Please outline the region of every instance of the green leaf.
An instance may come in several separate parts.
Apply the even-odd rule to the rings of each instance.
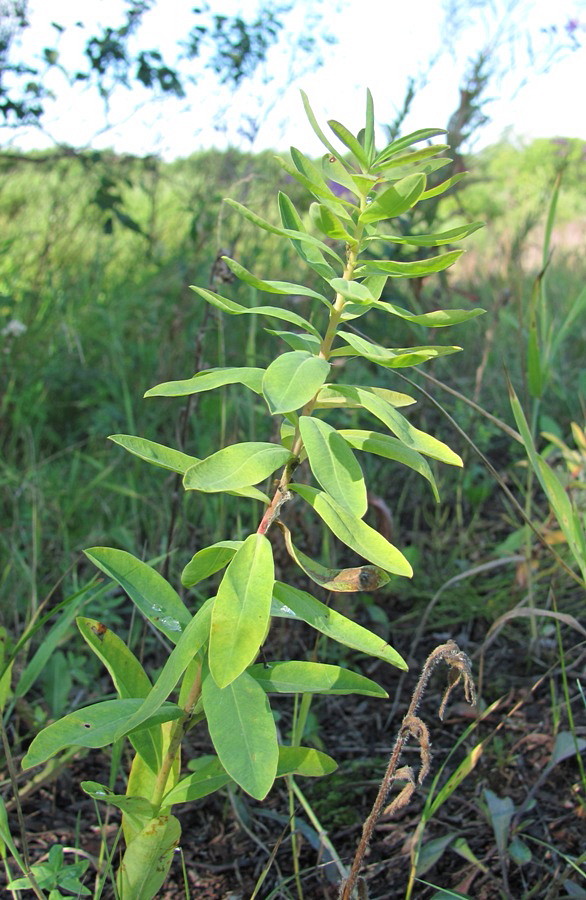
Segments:
[[[213,599],[208,599],[198,611],[185,628],[175,647],[170,654],[154,685],[139,707],[119,728],[116,734],[117,739],[129,734],[133,729],[138,727],[155,714],[177,685],[183,673],[209,638],[212,613],[214,603]]]
[[[436,501],[440,500],[438,489],[432,472],[425,458],[418,452],[409,448],[401,441],[390,436],[366,430],[343,429],[338,432],[355,449],[375,454],[388,459],[394,460],[407,466],[417,472],[429,481]]]
[[[385,147],[374,160],[374,165],[409,147],[413,144],[437,136],[447,133],[445,129],[428,128],[415,131],[401,138],[396,139]]]
[[[326,384],[319,392],[316,404],[314,409],[345,408],[349,409],[356,408],[362,408],[363,404],[358,397],[346,396],[342,396],[337,389],[337,385],[330,385]],[[369,387],[369,392],[382,399],[394,407],[398,408],[412,405],[416,403],[415,399],[405,394],[378,387]],[[346,387],[353,387],[349,385]]]
[[[195,773],[184,778],[163,799],[164,805],[193,801],[214,792],[232,781],[217,756],[204,756],[189,762],[187,767]],[[319,777],[332,773],[338,766],[329,755],[312,748],[279,746],[279,755],[276,776],[281,777],[292,774],[308,777]]]
[[[416,869],[417,876],[423,875],[440,859],[447,848],[453,841],[458,833],[450,833],[439,838],[425,842],[419,850]]]
[[[466,172],[462,172],[452,176],[440,184],[428,189],[422,194],[420,199],[423,200],[437,196],[443,193],[451,187],[463,180],[468,173]]]
[[[473,222],[473,223],[461,225],[450,230],[433,234],[410,234],[402,236],[384,234],[383,240],[398,244],[422,247],[429,247],[438,246],[455,242],[463,239],[484,226],[484,222]],[[379,241],[382,237],[377,235],[371,239]]]
[[[406,310],[391,303],[378,300],[372,303],[373,308],[381,310],[410,322],[428,327],[444,327],[462,323],[485,313],[485,309],[475,308],[471,310],[456,309],[448,310],[435,310],[427,313],[419,314],[411,314]]]
[[[120,699],[135,698],[145,698],[151,689],[151,682],[139,661],[121,638],[97,620],[78,616],[76,623],[82,636],[107,669],[112,679]],[[132,738],[132,743],[136,750],[143,758],[152,771],[158,771],[161,762],[162,742],[160,729],[153,729],[149,731],[141,731]]]
[[[292,311],[278,307],[268,306],[256,306],[248,308],[212,292],[196,286],[190,286],[192,290],[200,295],[205,300],[225,313],[232,315],[241,315],[245,314],[256,315],[264,315],[281,320],[289,322],[305,329],[309,328],[311,331],[312,326],[306,319]]]
[[[226,203],[239,212],[248,220],[265,231],[280,236],[289,238],[293,242],[306,244],[310,247],[317,249],[336,260],[339,264],[343,264],[341,259],[337,253],[325,243],[306,231],[289,198],[284,195],[292,208],[295,214],[287,219],[292,222],[292,228],[285,224],[285,227],[274,226],[264,220],[238,202],[227,198]]]
[[[418,365],[431,359],[449,355],[461,351],[462,347],[452,346],[432,346],[428,345],[394,349],[384,348],[352,333],[338,331],[338,337],[345,341],[352,349],[348,352],[345,348],[336,348],[331,355],[338,356],[357,355],[385,368],[399,368]]]
[[[362,304],[372,304],[374,299],[368,287],[365,285],[355,281],[351,281],[341,278],[335,278],[330,280],[330,284],[333,289],[347,299]]]
[[[358,176],[348,171],[343,160],[336,155],[326,154],[322,157],[322,171],[327,181],[331,181],[344,187],[358,198],[372,190],[374,185],[378,180],[378,176],[368,176],[364,175]]]
[[[221,541],[197,552],[183,570],[181,577],[182,584],[186,587],[192,587],[224,568],[233,557],[237,549],[242,545],[242,541]]]
[[[352,226],[353,222],[346,208],[354,205],[344,199],[336,196],[324,179],[322,172],[318,167],[295,147],[290,147],[291,157],[298,172],[308,180],[313,186],[313,194],[321,198],[324,204],[331,212]],[[292,171],[293,177],[298,177]]]
[[[412,426],[407,419],[392,406],[371,389],[345,385],[332,386],[329,388],[334,393],[339,392],[341,396],[350,398],[385,424],[408,448],[445,463],[462,467],[463,463],[460,457],[444,443]]]
[[[170,584],[156,571],[127,552],[111,548],[94,547],[85,551],[85,555],[102,571],[118,583],[147,619],[173,643],[176,643],[183,629],[188,625],[192,618],[190,613]]]
[[[283,354],[273,361],[267,369],[263,381],[263,392],[271,414],[287,413],[299,409],[313,398],[328,376],[330,367],[326,360],[304,351],[292,351]]]
[[[192,465],[199,460],[198,459],[176,450],[143,438],[122,434],[114,434],[107,438],[134,455],[148,462],[167,470],[182,474]]]
[[[175,849],[179,843],[182,829],[179,822],[173,815],[162,815],[151,820],[135,837],[125,851],[116,879],[119,896],[126,898],[141,898],[141,900],[152,900],[158,893],[166,878],[172,862]]]
[[[223,766],[230,777],[255,799],[262,800],[267,795],[276,777],[279,751],[275,724],[267,696],[261,687],[247,672],[243,672],[226,687],[220,688],[210,673],[204,674],[202,689],[203,702],[210,734],[214,747]]]
[[[227,773],[216,755],[206,755],[190,761],[187,766],[195,772],[179,781],[164,797],[163,804],[169,806],[179,803],[190,802],[201,798],[217,791],[234,780]]]
[[[305,661],[279,661],[266,664],[262,663],[252,666],[247,670],[266,692],[287,693],[313,693],[339,695],[344,695],[353,693],[382,698],[388,697],[387,692],[369,678],[339,666]]]
[[[464,251],[460,250],[454,250],[440,255],[410,262],[401,262],[385,260],[368,261],[355,271],[355,276],[385,274],[394,277],[420,277],[442,271],[454,264]]]
[[[343,204],[348,202],[338,199],[336,196],[326,185],[317,169],[314,171],[319,174],[319,179],[313,176],[309,177],[299,170],[287,160],[277,155],[275,158],[283,169],[293,178],[297,181],[318,200],[321,200],[338,212],[343,212]],[[291,152],[295,149],[291,147]]]
[[[276,281],[267,281],[259,279],[234,260],[224,256],[222,258],[238,279],[248,284],[258,290],[281,295],[294,295],[305,296],[316,299],[325,304],[329,304],[327,298],[311,289],[303,285],[292,283]],[[319,337],[319,332],[307,320],[303,320],[305,324],[304,327],[314,335]]]
[[[364,150],[369,163],[373,160],[376,152],[375,147],[374,116],[374,107],[372,95],[367,87],[366,94],[366,124],[364,132]]]
[[[375,223],[381,220],[398,217],[413,207],[419,199],[425,188],[426,180],[424,174],[412,174],[400,180],[375,197],[359,217],[359,222],[363,224]]]
[[[352,592],[377,590],[389,582],[390,578],[386,572],[378,567],[370,565],[349,568],[337,569],[325,567],[311,559],[296,548],[292,543],[290,531],[280,519],[277,524],[283,533],[287,550],[290,556],[308,576],[312,580],[326,590],[337,592]]]
[[[330,496],[307,485],[291,484],[290,488],[300,495],[317,513],[339,539],[359,555],[390,573],[411,577],[413,570],[404,555],[381,535],[363,521],[347,512],[344,508],[339,506]]]
[[[499,855],[504,857],[506,853],[506,849],[511,822],[515,811],[515,806],[510,796],[500,797],[491,790],[486,788],[483,793],[488,808],[489,820],[492,826]]]
[[[225,689],[255,658],[265,637],[269,623],[272,592],[274,581],[274,568],[271,544],[265,536],[257,533],[248,536],[229,564],[219,587],[212,615],[209,650],[209,665],[211,673],[218,686]]]
[[[390,169],[397,168],[404,168],[415,164],[419,164],[424,160],[428,160],[432,157],[441,154],[450,149],[449,144],[436,144],[400,155],[392,155],[377,163],[373,163],[373,168],[377,169],[387,177]],[[443,157],[437,161],[440,165],[445,165],[453,160]]]
[[[309,213],[313,224],[324,234],[331,239],[336,240],[341,240],[350,243],[354,240],[342,223],[328,207],[322,204],[314,202],[310,206]]]
[[[300,91],[302,100],[307,117],[314,132],[322,143],[334,156],[338,156],[338,151],[336,149],[330,142],[321,129],[310,105],[307,96],[304,91]]]
[[[302,416],[299,421],[299,426],[301,435],[313,475],[324,490],[341,506],[353,515],[362,518],[367,510],[367,493],[363,473],[349,446],[333,427],[317,418]]]
[[[148,440],[128,435],[113,435],[108,438],[130,452],[148,462],[183,475],[190,468],[201,460]],[[264,503],[271,502],[266,494],[256,488],[251,486],[228,492],[236,496],[259,500]]]
[[[154,806],[147,798],[138,796],[117,795],[105,785],[92,781],[82,781],[80,786],[84,792],[94,799],[108,804],[121,810],[136,830],[140,831],[148,820],[152,819],[156,811]]]
[[[189,379],[162,383],[150,389],[144,394],[144,398],[155,397],[175,397],[191,395],[215,389],[227,385],[236,384],[245,386],[257,394],[261,393],[262,378],[264,374],[264,369],[253,367],[231,367],[229,368],[214,368],[201,371]],[[249,312],[253,311],[242,307],[244,311]]]
[[[312,244],[303,239],[306,235],[301,219],[289,197],[284,192],[279,192],[278,199],[279,208],[282,221],[285,226],[294,249],[303,260],[309,266],[327,281],[331,278],[335,277],[336,273],[330,263],[326,261],[324,254],[328,248],[315,238]],[[343,265],[342,261],[338,258],[339,265]],[[301,237],[293,237],[297,234]]]
[[[139,709],[144,701],[140,698],[100,702],[78,710],[56,721],[37,734],[31,743],[22,762],[23,769],[27,769],[41,764],[64,748],[75,746],[90,748],[100,748],[115,742],[120,726],[124,728],[130,717]],[[178,718],[182,715],[182,711],[175,703],[164,703],[149,720],[142,721],[142,730]]]
[[[193,465],[185,474],[183,481],[186,490],[197,490],[205,492],[218,492],[234,490],[255,484],[265,479],[290,458],[291,454],[286,448],[276,444],[259,442],[248,442],[228,446]]]
[[[350,150],[363,170],[367,171],[370,165],[370,161],[362,146],[353,134],[342,124],[333,119],[328,121],[328,125],[345,146]]]
[[[313,356],[318,355],[321,345],[321,340],[309,334],[301,334],[294,332],[281,331],[270,329],[265,329],[266,332],[281,338],[294,350],[301,350]]]
[[[406,671],[409,667],[395,649],[377,635],[322,603],[308,593],[277,581],[275,583],[273,595],[272,615],[285,618],[300,619],[329,638],[369,656],[373,656]]]

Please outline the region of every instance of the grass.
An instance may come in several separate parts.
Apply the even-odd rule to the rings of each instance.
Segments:
[[[134,459],[104,440],[109,433],[128,432],[179,447],[183,401],[141,400],[147,387],[191,372],[199,339],[201,368],[241,362],[243,346],[250,366],[270,360],[276,337],[266,334],[253,317],[207,318],[189,283],[207,284],[217,248],[224,247],[251,269],[294,280],[296,260],[278,258],[271,243],[253,244],[246,229],[219,202],[228,193],[273,219],[264,197],[274,193],[276,170],[267,155],[255,158],[229,151],[162,166],[127,160],[28,162],[0,175],[0,218],[5,242],[0,249],[0,331],[16,319],[26,327],[20,335],[5,334],[0,359],[0,512],[0,611],[13,643],[33,630],[40,617],[55,611],[41,630],[31,635],[16,662],[13,684],[27,671],[37,676],[17,703],[8,702],[12,729],[24,740],[49,718],[90,699],[101,673],[80,646],[70,626],[57,630],[64,614],[78,608],[132,635],[135,653],[156,658],[157,646],[141,624],[129,618],[124,599],[108,587],[86,590],[93,573],[81,552],[87,546],[109,544],[168,566],[174,584],[189,555],[204,542],[244,533],[252,509],[175,494],[173,478]],[[492,889],[530,897],[522,864],[507,860],[506,878],[486,836],[481,787],[502,795],[502,780],[510,779],[517,806],[523,799],[523,786],[514,773],[518,759],[529,759],[503,726],[522,695],[538,697],[546,736],[568,728],[584,709],[571,676],[578,662],[577,633],[548,618],[537,618],[532,644],[527,619],[510,618],[489,648],[483,649],[489,627],[517,605],[551,606],[553,586],[557,611],[580,617],[584,593],[558,570],[546,548],[525,532],[517,512],[475,453],[437,408],[422,397],[412,421],[459,449],[466,462],[462,473],[434,466],[443,502],[437,507],[426,482],[412,474],[397,480],[393,468],[375,460],[367,477],[392,513],[393,539],[412,556],[417,575],[413,583],[393,582],[373,600],[349,599],[347,611],[420,659],[436,635],[463,635],[481,670],[484,703],[500,702],[498,723],[484,724],[458,752],[469,752],[479,739],[485,741],[482,760],[464,789],[467,807],[461,812],[457,791],[445,806],[471,828],[470,846],[492,873]],[[504,369],[526,405],[524,345],[532,275],[520,276],[512,256],[508,267],[461,283],[457,271],[446,284],[428,282],[417,300],[395,285],[400,305],[484,305],[488,314],[439,338],[466,348],[449,370],[440,361],[427,371],[454,389],[512,426]],[[185,449],[199,456],[245,436],[266,441],[254,396],[228,388],[200,398],[185,434]],[[391,739],[359,711],[356,733],[341,704],[317,705],[313,734],[335,754],[340,721],[344,722],[342,785],[357,778],[370,793]],[[407,370],[407,374],[444,406],[487,457],[522,504],[528,496],[524,448],[469,405]],[[570,422],[584,423],[586,387],[581,330],[570,329],[541,402],[537,431],[548,430],[570,443]],[[351,855],[356,823],[368,811],[361,790],[352,797],[355,822],[338,792],[339,780],[305,792],[338,851]],[[561,323],[584,280],[583,262],[554,258],[548,277],[549,307]],[[560,840],[561,849],[544,862],[536,883],[579,882],[571,840]],[[373,844],[372,891],[384,890],[384,863],[394,839]],[[571,802],[584,787],[566,759],[559,804]],[[297,525],[325,562],[336,550],[303,519]],[[527,507],[536,526],[547,525],[549,509],[536,488]],[[448,845],[436,860],[447,884],[454,884],[454,856]],[[422,822],[441,838],[443,812],[427,819],[433,796],[428,794]],[[108,207],[103,195],[112,172],[124,205]],[[400,323],[393,342],[425,342],[428,338]],[[434,741],[447,768],[454,740],[445,730]],[[523,711],[519,734],[528,741],[537,727]],[[315,857],[305,844],[300,862],[315,875]],[[388,373],[372,367],[372,384],[390,385]],[[262,189],[249,187],[251,166],[263,173]],[[405,888],[410,872],[404,857],[396,869]],[[529,836],[556,845],[551,828]],[[123,210],[141,230],[126,227],[114,212]],[[546,802],[543,815],[552,820],[561,810]],[[261,298],[240,293],[239,302],[257,304]],[[393,377],[391,387],[410,393],[412,389]],[[169,522],[175,509],[177,523],[169,546]],[[550,704],[549,684],[565,704]],[[419,650],[413,638],[425,615]],[[253,833],[261,814],[249,809]],[[214,815],[230,817],[216,799]],[[277,634],[275,651],[291,637]],[[495,217],[498,238],[507,232]]]

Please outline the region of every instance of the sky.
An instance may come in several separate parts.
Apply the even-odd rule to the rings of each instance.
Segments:
[[[298,89],[305,89],[320,121],[335,117],[356,132],[362,126],[365,90],[368,85],[374,96],[376,117],[380,125],[391,123],[402,106],[409,77],[413,77],[419,88],[402,131],[444,126],[458,104],[459,90],[468,62],[482,47],[491,46],[495,73],[488,93],[492,100],[485,109],[491,120],[475,138],[474,150],[495,142],[505,133],[520,139],[556,136],[586,138],[586,107],[582,87],[586,82],[586,0],[557,0],[555,6],[548,0],[422,0],[410,4],[395,0],[295,0],[283,41],[270,52],[267,64],[236,96],[218,87],[212,73],[206,70],[185,100],[168,99],[152,103],[147,91],[119,89],[112,98],[107,115],[101,98],[80,84],[70,88],[57,70],[49,74],[45,85],[53,89],[57,100],[48,104],[43,133],[33,129],[4,130],[1,141],[27,150],[62,143],[137,154],[156,153],[167,159],[188,155],[202,147],[236,145],[244,149],[284,149],[293,144],[311,155],[322,150],[305,119]],[[23,48],[30,56],[55,43],[56,33],[50,22],[70,26],[60,40],[62,59],[69,68],[81,65],[84,42],[98,24],[121,25],[122,0],[29,0],[29,29],[24,33]],[[139,35],[142,48],[157,45],[172,57],[178,38],[189,30],[193,0],[161,0],[146,17]],[[304,71],[303,58],[291,59],[289,52],[296,36],[312,26],[308,18],[313,7],[324,14],[320,29],[326,27],[337,43],[322,45],[323,65],[314,71]],[[209,0],[213,11],[250,14],[258,6],[256,0]],[[254,118],[260,125],[253,143],[238,133],[244,115]],[[563,26],[573,20],[578,47],[574,51]],[[81,19],[85,28],[74,26]]]

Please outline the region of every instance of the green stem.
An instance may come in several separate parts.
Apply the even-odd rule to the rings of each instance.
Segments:
[[[174,722],[171,731],[169,745],[158,773],[152,798],[152,802],[156,809],[160,808],[165,793],[167,782],[192,715],[193,711],[201,693],[201,664],[198,669],[186,699],[184,707],[184,714]]]
[[[281,507],[291,496],[287,490],[294,471],[298,464],[298,458],[303,448],[303,442],[297,428],[292,448],[293,461],[285,466],[278,485],[270,504],[266,510],[257,529],[257,533],[265,534],[279,514]],[[327,329],[320,346],[319,357],[329,362],[331,350],[342,316],[346,302],[342,294],[337,293],[330,311]],[[352,280],[358,260],[359,245],[362,229],[359,230],[355,243],[347,246],[347,258],[342,277],[346,280]],[[301,416],[310,416],[317,402],[318,392],[304,407],[301,412]]]

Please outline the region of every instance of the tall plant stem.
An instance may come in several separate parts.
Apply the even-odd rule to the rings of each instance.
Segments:
[[[159,808],[163,799],[168,779],[196,704],[201,693],[201,663],[198,668],[184,705],[184,713],[174,724],[171,730],[169,744],[158,773],[152,798],[152,802],[155,808]]]
[[[297,428],[292,448],[293,461],[286,464],[272,499],[263,516],[257,530],[257,534],[265,534],[278,516],[282,507],[291,497],[288,488],[293,472],[298,464],[297,459],[303,447],[302,439]],[[337,293],[329,315],[328,325],[320,346],[319,357],[329,362],[331,351],[341,320],[346,301],[342,294]],[[351,280],[358,261],[359,239],[355,243],[347,246],[347,259],[343,274],[344,280]],[[318,393],[303,408],[301,415],[306,416],[311,415],[316,404]]]

